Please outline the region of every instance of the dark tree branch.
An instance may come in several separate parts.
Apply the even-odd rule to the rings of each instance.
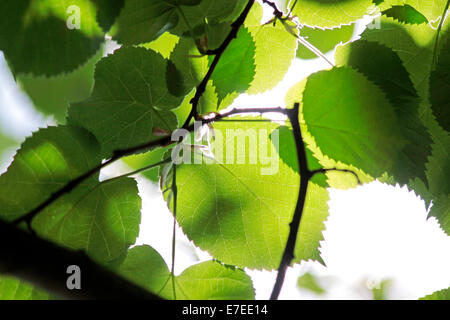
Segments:
[[[294,109],[289,109],[288,116],[291,123],[295,142],[299,168],[300,172],[300,184],[297,202],[293,217],[290,223],[290,230],[285,248],[282,257],[278,270],[277,276],[271,295],[270,299],[275,300],[277,299],[282,288],[287,268],[288,268],[294,258],[294,253],[296,241],[306,197],[309,180],[311,179],[312,174],[308,167],[306,153],[306,148],[302,136],[299,121],[299,104],[295,102]]]
[[[97,264],[80,251],[74,251],[62,248],[48,241],[36,237],[10,224],[0,220],[0,271],[2,275],[12,276],[22,279],[39,288],[43,289],[64,299],[162,299],[156,295],[128,281],[109,270]],[[71,265],[76,265],[80,267],[81,273],[81,289],[68,290],[66,283],[67,279],[70,275],[66,273],[67,269]]]
[[[190,102],[192,106],[191,110],[185,122],[182,127],[186,129],[189,125],[192,119],[197,119],[198,115],[198,106],[200,99],[204,93],[206,89],[207,84],[211,77],[216,67],[219,62],[221,57],[233,39],[237,37],[237,34],[240,28],[243,24],[247,16],[255,1],[256,0],[249,0],[246,6],[238,18],[233,22],[231,26],[231,30],[221,45],[218,49],[205,52],[211,55],[215,55],[212,63],[203,79],[197,88],[194,96]]]

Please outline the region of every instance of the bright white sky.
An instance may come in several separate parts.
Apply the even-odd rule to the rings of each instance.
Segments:
[[[320,251],[327,268],[316,262],[309,261],[288,270],[284,287],[280,299],[372,299],[370,286],[381,280],[391,279],[387,294],[389,299],[414,299],[450,286],[450,238],[444,233],[435,219],[428,219],[424,202],[416,195],[405,188],[388,186],[379,182],[375,182],[349,190],[330,190],[330,212]],[[16,85],[0,52],[0,130],[21,141],[38,128],[54,123],[52,119],[44,117],[34,110],[28,98]],[[167,264],[171,265],[171,246],[172,218],[156,186],[142,177],[137,177],[141,196],[143,200],[141,232],[137,244],[150,244],[164,257]],[[284,105],[284,96],[292,85],[314,72],[329,67],[323,60],[317,59],[309,61],[295,60],[285,78],[277,87],[266,93],[252,96],[242,95],[232,105],[242,107],[270,107]],[[178,229],[176,272],[180,273],[192,264],[209,259],[209,255],[196,248]],[[275,272],[246,270],[253,280],[257,299],[268,299],[275,279]],[[305,290],[299,290],[296,286],[298,276],[308,271],[317,276],[320,283],[328,292],[319,296]],[[128,169],[120,163],[105,170],[104,175],[115,175]],[[13,149],[0,160],[0,172],[4,171],[12,159]],[[365,27],[362,22],[355,35]],[[326,55],[333,62],[333,52]]]

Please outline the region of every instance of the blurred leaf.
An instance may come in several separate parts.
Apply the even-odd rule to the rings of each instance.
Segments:
[[[16,80],[31,99],[36,109],[46,115],[53,115],[59,123],[64,123],[67,115],[67,110],[70,103],[80,101],[88,98],[91,93],[94,83],[94,74],[95,64],[102,58],[102,49],[84,65],[78,69],[68,74],[64,74],[49,78],[43,77],[35,77],[28,75],[19,75]]]
[[[66,5],[50,0],[33,1],[29,0],[7,0],[0,3],[0,49],[3,50],[12,70],[15,75],[22,73],[49,76],[72,71],[84,63],[98,51],[104,39],[104,34],[96,20],[96,9],[94,4],[88,0],[74,0]],[[69,22],[75,21],[79,12],[80,29],[68,29]]]
[[[372,288],[373,299],[376,300],[387,300],[387,292],[390,286],[392,281],[390,280],[382,280],[384,281],[379,282],[376,286]]]
[[[318,295],[322,295],[322,294],[326,293],[326,290],[321,287],[317,280],[315,276],[310,273],[307,272],[298,278],[297,284],[299,288],[305,289],[310,291]]]
[[[127,0],[117,20],[112,32],[113,39],[125,45],[130,45],[149,42],[156,39],[168,30],[175,27],[179,21],[178,13],[176,11],[176,7],[164,0]]]
[[[49,294],[34,287],[16,278],[10,277],[0,276],[0,300],[47,300],[51,298]]]
[[[450,300],[450,286],[449,288],[440,290],[433,293],[424,297],[420,298],[420,300]]]
[[[116,19],[119,15],[125,3],[125,0],[92,0],[97,6],[98,12],[97,16],[97,20],[99,24],[106,33],[114,23]]]

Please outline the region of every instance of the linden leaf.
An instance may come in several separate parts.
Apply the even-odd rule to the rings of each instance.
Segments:
[[[69,3],[49,0],[36,1],[28,0],[7,0],[0,3],[0,49],[4,51],[6,57],[14,74],[27,73],[49,76],[71,71],[83,64],[99,50],[104,38],[103,32],[96,20],[96,7],[90,0],[74,0]]]
[[[393,167],[400,151],[406,144],[399,128],[399,122],[393,107],[379,88],[359,73],[349,68],[336,68],[329,71],[322,71],[309,76],[303,95],[303,115],[308,130],[314,138],[321,150],[330,157],[343,163],[353,165],[376,177]]]
[[[182,300],[254,300],[254,291],[251,279],[244,271],[237,268],[225,266],[216,261],[207,261],[190,267],[174,278],[175,286],[176,298]],[[171,275],[163,259],[156,250],[149,246],[144,245],[132,248],[128,253],[124,261],[119,269],[119,273],[128,279],[150,291],[168,299],[174,299]]]
[[[177,201],[177,220],[185,233],[195,244],[221,261],[241,267],[273,269],[278,267],[287,238],[292,217],[296,203],[300,178],[297,172],[279,158],[274,141],[278,125],[261,122],[245,122],[245,118],[232,118],[238,121],[228,121],[218,122],[213,125],[215,140],[211,142],[211,151],[215,158],[202,157],[194,150],[190,164],[182,163],[176,167]],[[323,239],[324,221],[328,215],[327,201],[329,196],[326,190],[310,182],[295,252],[295,261],[311,259],[320,260],[319,241]],[[286,139],[279,139],[279,145],[287,143]],[[192,148],[186,146],[188,154]],[[192,193],[194,185],[196,192]]]
[[[95,72],[95,85],[91,96],[83,102],[72,104],[69,110],[68,121],[86,128],[94,134],[102,148],[102,156],[106,158],[112,155],[115,150],[132,147],[159,138],[153,132],[153,128],[161,128],[170,132],[177,128],[177,121],[175,115],[170,110],[179,106],[183,98],[172,95],[170,91],[177,91],[177,88],[170,90],[167,85],[167,61],[162,56],[151,50],[139,47],[120,48],[97,64]]]

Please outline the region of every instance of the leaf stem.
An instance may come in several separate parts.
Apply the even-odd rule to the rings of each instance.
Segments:
[[[174,300],[176,300],[175,275],[175,266],[176,244],[176,227],[177,205],[177,195],[176,174],[176,166],[174,163],[173,168],[172,184],[173,200],[173,214],[174,222],[173,220],[172,241],[172,262],[171,266],[172,286]]]

